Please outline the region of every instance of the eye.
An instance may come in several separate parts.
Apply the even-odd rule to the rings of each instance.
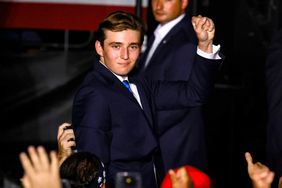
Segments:
[[[120,45],[118,44],[113,44],[110,46],[114,49],[120,49]]]
[[[138,50],[139,49],[139,45],[135,44],[137,45],[133,44],[135,45],[130,45],[129,48],[129,50],[134,51],[134,50]]]

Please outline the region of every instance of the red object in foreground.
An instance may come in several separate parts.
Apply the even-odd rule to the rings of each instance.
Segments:
[[[203,172],[194,167],[190,166],[184,166],[189,176],[191,177],[194,184],[194,188],[210,188],[211,186],[211,179]],[[161,188],[172,188],[172,184],[169,173],[167,173],[162,183]],[[174,169],[174,170],[176,173],[178,169]]]

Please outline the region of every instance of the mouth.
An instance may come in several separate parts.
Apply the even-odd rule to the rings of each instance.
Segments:
[[[130,62],[124,62],[122,63],[118,63],[118,65],[123,66],[129,66],[130,64]]]
[[[155,15],[161,16],[165,14],[164,12],[157,11],[153,12],[155,13]]]

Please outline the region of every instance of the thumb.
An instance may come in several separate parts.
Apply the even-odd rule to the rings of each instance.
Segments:
[[[29,180],[27,176],[24,174],[24,176],[20,179],[23,187],[26,188],[31,188],[31,185]]]

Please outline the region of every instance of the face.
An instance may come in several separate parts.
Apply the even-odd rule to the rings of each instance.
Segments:
[[[103,48],[98,40],[95,44],[96,50],[100,57],[100,59],[108,68],[110,70],[116,74],[122,76],[127,76],[128,74],[133,68],[140,53],[141,47],[140,39],[140,35],[141,35],[139,31],[127,29],[119,32],[113,32],[109,30],[104,31],[106,37],[104,41]]]
[[[172,20],[176,18],[185,12],[186,7],[188,6],[188,0],[152,0],[152,10],[156,21],[163,25]]]

